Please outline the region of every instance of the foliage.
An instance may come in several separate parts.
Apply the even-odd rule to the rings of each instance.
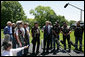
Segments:
[[[21,5],[18,1],[3,1],[1,4],[1,28],[5,28],[3,27],[6,26],[7,21],[17,22],[15,21],[19,20],[25,20],[26,18],[25,14]]]
[[[52,22],[53,25],[55,21],[59,20],[60,22],[60,24],[65,21],[67,22],[67,21],[64,16],[59,16],[61,15],[57,16],[56,14],[51,8],[47,6],[48,7],[41,6],[37,6],[34,10],[32,9],[30,10],[30,14],[34,15],[36,20],[38,21],[40,26],[43,27],[41,26],[45,25],[45,21],[47,21],[47,20]]]
[[[69,21],[69,25],[71,25],[75,23],[77,21],[71,20]]]

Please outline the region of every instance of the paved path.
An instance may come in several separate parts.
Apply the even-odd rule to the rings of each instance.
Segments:
[[[70,53],[65,52],[62,48],[58,51],[57,50],[55,55],[51,50],[50,50],[49,54],[44,53],[46,54],[43,55],[42,53],[43,51],[40,44],[40,49],[39,50],[40,52],[37,56],[84,56],[84,53],[77,53],[72,50],[71,51]],[[32,53],[32,44],[30,44],[28,56],[36,56],[34,55]],[[3,41],[1,38],[1,45]],[[4,51],[2,49],[1,47],[1,51]]]
[[[41,45],[39,51],[41,52],[36,56],[84,56],[84,53],[77,53],[72,50],[71,51],[70,53],[65,52],[62,48],[58,51],[57,50],[55,55],[52,51],[51,49],[49,53],[49,54],[42,55],[43,50],[41,49]],[[29,52],[32,53],[32,43],[29,48]],[[30,56],[34,56],[29,54],[28,54]]]

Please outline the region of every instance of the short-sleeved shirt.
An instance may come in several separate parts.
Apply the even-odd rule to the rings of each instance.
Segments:
[[[69,33],[70,29],[69,27],[62,27],[62,32],[65,34]]]
[[[15,28],[15,32],[14,33],[18,36],[19,33],[18,32],[19,29],[17,28]],[[24,28],[20,28],[20,29],[23,33],[23,37],[25,35],[25,31]]]
[[[15,32],[16,36],[18,36],[20,41],[21,41],[22,44],[24,44],[24,37],[25,31],[24,33],[24,28],[20,28],[20,32],[19,30],[16,26],[14,34]]]
[[[57,28],[55,24],[53,27],[53,31],[54,30],[56,34],[59,34],[61,29],[59,25]]]
[[[33,27],[31,33],[32,31],[32,37],[37,38],[41,37],[40,36],[40,29],[38,28]]]
[[[78,37],[81,37],[83,34],[83,29],[79,26],[80,27],[76,27],[74,31],[74,35]]]

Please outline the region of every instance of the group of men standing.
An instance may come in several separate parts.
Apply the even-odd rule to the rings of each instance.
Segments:
[[[29,24],[25,22],[24,24],[22,21],[17,21],[15,25],[15,23],[11,23],[9,20],[7,23],[7,25],[4,29],[5,39],[7,38],[7,40],[4,40],[8,42],[9,41],[13,42],[12,43],[12,48],[16,48],[21,47],[28,45],[30,45],[29,40],[29,34],[30,36],[29,31]],[[25,51],[21,50],[21,51],[17,53],[17,56],[27,55],[28,51],[28,48],[26,49],[23,50]],[[7,36],[8,36],[9,37],[7,37]]]
[[[57,42],[57,51],[58,51],[61,45],[60,46],[60,42],[64,45],[64,50],[66,50],[66,44],[67,46],[66,42],[66,38],[68,42],[68,52],[71,52],[71,46],[72,44],[75,48],[75,50],[80,51],[82,51],[82,41],[83,35],[84,27],[82,27],[80,26],[80,22],[79,20],[76,24],[76,26],[74,30],[75,42],[75,44],[70,40],[71,36],[70,38],[71,31],[70,26],[69,28],[66,22],[64,22],[62,27],[60,27],[59,23],[57,20],[53,26],[52,26],[51,22],[47,21],[46,20],[46,24],[43,28],[44,34],[44,47],[43,52],[45,52],[46,43],[47,41],[47,49],[46,49],[48,53],[49,51],[49,44],[51,47],[50,48],[52,49],[52,46],[54,46],[53,48],[54,48],[53,50],[55,51],[55,42],[56,44]],[[63,37],[63,41],[61,41],[59,39],[60,35],[60,31],[62,33]],[[78,48],[78,40],[80,45],[79,50]],[[54,43],[52,43],[53,41]],[[53,44],[53,45],[52,45],[52,44]],[[54,52],[54,53],[55,53],[55,52]]]
[[[43,31],[44,31],[44,49],[43,49],[43,52],[45,52],[46,42],[47,42],[47,52],[49,52],[49,50],[51,48],[52,49],[52,46],[54,51],[55,51],[55,45],[57,43],[57,51],[59,50],[60,47],[60,41],[59,41],[59,37],[61,37],[59,36],[61,31],[63,35],[64,48],[66,50],[66,38],[68,42],[68,47],[69,47],[69,53],[71,49],[71,45],[70,45],[70,32],[71,32],[70,29],[67,27],[67,24],[65,23],[63,25],[62,28],[60,27],[59,22],[57,20],[53,26],[51,25],[51,22],[48,21],[46,21],[46,25],[43,27]],[[52,45],[52,44],[54,44]],[[54,47],[53,46],[54,45]],[[50,48],[49,47],[50,46]],[[53,43],[54,42],[54,43]]]
[[[71,51],[71,47],[70,38],[71,29],[68,27],[66,22],[64,22],[62,27],[60,27],[59,23],[57,20],[53,26],[52,27],[52,23],[50,21],[46,21],[45,26],[43,26],[42,30],[44,38],[43,39],[43,53],[47,52],[48,54],[49,52],[49,50],[50,48],[54,50],[55,51],[56,46],[55,45],[57,42],[57,52],[59,50],[60,46],[60,39],[59,41],[60,35],[60,31],[63,35],[63,40],[64,50],[66,50],[66,38],[68,42],[69,52]],[[7,21],[7,25],[4,29],[4,32],[5,36],[8,35],[10,36],[10,42],[11,40],[13,44],[13,48],[16,48],[16,43],[18,47],[22,47],[26,45],[30,45],[29,40],[30,36],[30,32],[28,23],[24,23],[21,21],[17,21],[15,25],[15,23],[11,23],[10,20],[8,23]],[[40,29],[38,23],[39,22],[35,22],[33,27],[32,28],[31,32],[32,34],[32,39],[33,37],[32,41],[33,47],[32,52],[35,53],[36,43],[37,45],[36,53],[39,53],[40,39]],[[79,50],[82,51],[82,40],[83,30],[80,26],[80,22],[77,22],[77,25],[75,29],[74,28],[75,42],[75,49],[78,50],[78,40],[80,44],[80,46]],[[27,55],[28,51],[28,49],[25,49],[24,51],[24,55]],[[21,52],[17,52],[19,53],[16,55],[21,56],[22,56],[22,51],[19,51]]]

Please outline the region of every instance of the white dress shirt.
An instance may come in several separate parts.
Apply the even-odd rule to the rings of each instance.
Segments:
[[[10,34],[12,34],[12,27],[10,25]]]

